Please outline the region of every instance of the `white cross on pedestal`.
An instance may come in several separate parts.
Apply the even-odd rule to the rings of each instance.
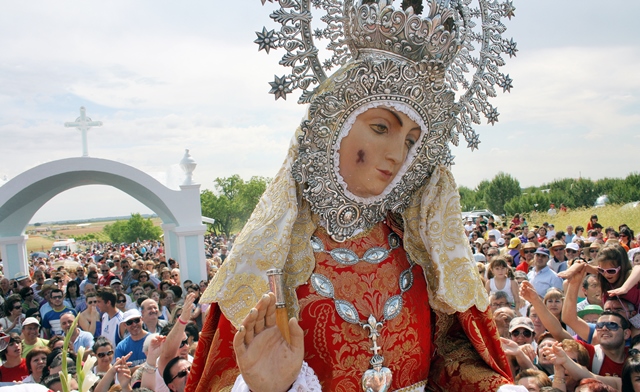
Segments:
[[[86,115],[86,111],[85,107],[80,107],[80,116],[73,122],[64,122],[65,127],[74,127],[81,131],[82,137],[83,153],[82,157],[87,157],[88,155],[87,136],[87,132],[91,127],[96,126],[102,126],[102,121],[93,121],[88,117]]]

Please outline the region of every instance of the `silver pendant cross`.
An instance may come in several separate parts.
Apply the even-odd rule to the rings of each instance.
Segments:
[[[377,339],[380,335],[379,329],[383,328],[383,322],[378,322],[374,316],[370,315],[367,321],[367,324],[363,324],[362,326],[365,330],[369,330],[370,333],[368,337],[372,341],[372,345],[370,349],[374,355],[378,355],[378,351],[380,351],[381,347],[377,345]]]

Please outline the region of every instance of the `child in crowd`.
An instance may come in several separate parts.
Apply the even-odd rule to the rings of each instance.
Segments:
[[[506,293],[509,302],[513,308],[518,309],[522,306],[518,291],[518,285],[516,281],[509,276],[510,268],[504,255],[493,258],[488,267],[488,280],[485,285],[487,292],[490,295],[498,291],[502,291]]]

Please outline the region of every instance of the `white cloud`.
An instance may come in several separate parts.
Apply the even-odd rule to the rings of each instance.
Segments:
[[[197,1],[182,3],[157,0],[94,2],[37,0],[4,4],[0,20],[0,45],[3,49],[0,73],[0,177],[11,178],[38,164],[81,154],[80,132],[62,127],[64,122],[76,119],[79,106],[86,106],[88,116],[105,124],[89,131],[89,155],[111,159],[131,165],[176,186],[176,166],[187,147],[198,164],[194,178],[210,189],[213,179],[238,173],[246,179],[253,175],[273,176],[281,165],[291,137],[306,109],[296,104],[297,94],[275,103],[267,82],[288,71],[276,64],[284,52],[258,53],[254,31],[275,26],[267,14],[277,6],[268,3],[262,8],[257,0],[237,2]],[[519,45],[518,58],[508,59],[506,70],[514,80],[514,89],[493,101],[502,114],[495,127],[478,127],[483,142],[473,154],[464,146],[454,149],[456,164],[453,169],[459,183],[473,187],[484,178],[491,178],[499,171],[511,172],[524,186],[541,184],[555,178],[621,176],[639,168],[633,159],[612,173],[610,164],[635,155],[634,143],[638,139],[640,80],[635,66],[640,63],[640,49],[634,37],[638,4],[626,4],[625,13],[592,0],[584,0],[579,7],[550,0],[524,1],[517,2],[516,18],[507,25]],[[70,213],[89,216],[111,214],[120,205],[127,215],[138,202],[117,190],[106,191],[100,186],[68,191],[54,199],[35,215],[38,220],[63,219]]]

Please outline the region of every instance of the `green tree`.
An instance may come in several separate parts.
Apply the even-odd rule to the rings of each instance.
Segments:
[[[580,178],[574,182],[570,190],[570,197],[573,201],[572,207],[576,208],[581,207],[589,207],[593,206],[598,196],[599,196],[598,191],[595,186],[594,182],[589,179],[584,179]]]
[[[536,192],[523,194],[510,200],[510,201],[504,204],[505,212],[510,215],[514,215],[516,213],[526,213],[534,211],[546,211],[550,202],[550,198],[549,193],[540,191],[534,191]]]
[[[106,225],[103,230],[108,235],[112,242],[121,243],[131,243],[140,240],[155,240],[159,239],[162,233],[162,229],[154,225],[150,218],[145,219],[140,214],[136,213],[131,215],[130,219],[126,221],[118,221],[111,225]]]
[[[607,193],[611,203],[623,204],[634,201],[640,200],[640,175],[636,173],[632,173],[623,180],[618,180],[613,186],[611,190]]]
[[[215,223],[211,225],[214,233],[222,233],[229,235],[234,228],[241,227],[247,221],[265,190],[269,180],[263,177],[252,177],[249,181],[245,182],[239,175],[235,175],[225,178],[217,178],[214,182],[215,191],[207,190],[202,191],[201,196],[201,206],[203,215],[215,219]]]
[[[491,211],[496,214],[505,214],[505,204],[514,198],[521,195],[521,190],[519,182],[508,174],[501,172],[499,172],[489,183],[484,192],[484,199]]]
[[[485,202],[482,196],[484,192],[479,192],[477,189],[473,190],[464,186],[460,186],[458,190],[460,195],[460,202],[462,211],[470,211],[479,209],[483,209],[487,207]]]

